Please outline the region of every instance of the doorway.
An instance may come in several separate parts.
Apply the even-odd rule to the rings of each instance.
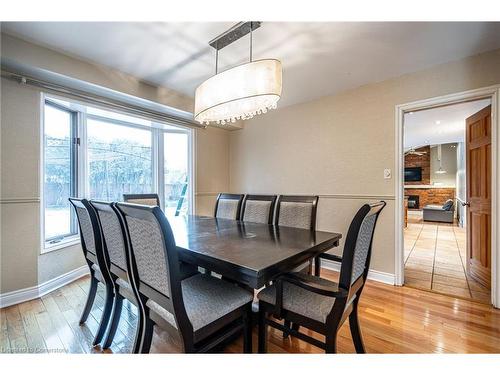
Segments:
[[[496,179],[495,146],[497,120],[492,121],[492,112],[496,111],[495,94],[446,101],[442,98],[434,101],[442,103],[414,103],[398,107],[401,142],[401,165],[397,188],[397,223],[402,225],[396,229],[400,242],[398,248],[396,274],[397,284],[418,288],[486,303],[495,302],[497,281],[496,274],[496,238],[498,230],[494,216],[496,209],[496,194],[492,189]]]

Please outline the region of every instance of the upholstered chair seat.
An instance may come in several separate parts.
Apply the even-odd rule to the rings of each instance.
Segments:
[[[181,282],[182,294],[187,315],[193,327],[195,340],[201,340],[205,337],[199,337],[197,332],[226,315],[252,301],[253,297],[252,293],[244,289],[214,277],[204,274],[199,274]],[[147,301],[147,306],[159,315],[173,326],[176,327],[175,319],[172,314],[151,299]],[[205,336],[208,331],[203,331]]]
[[[105,282],[100,269],[98,265],[97,264],[93,264],[91,267],[95,272],[95,276],[100,282],[105,283]]]
[[[326,318],[331,311],[336,298],[318,294],[287,282],[283,282],[283,308],[287,310],[322,323],[326,323]],[[276,305],[276,283],[259,292],[257,298],[272,305]],[[332,281],[310,275],[304,274],[302,278],[323,286],[334,289],[338,288],[338,284]],[[351,303],[355,297],[354,295],[348,303]]]
[[[128,282],[121,278],[116,279],[116,284],[119,286],[120,290],[120,294],[122,294],[126,299],[130,301],[134,301],[135,300],[135,296],[131,286]]]

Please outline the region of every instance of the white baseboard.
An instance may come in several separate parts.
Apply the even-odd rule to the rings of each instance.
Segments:
[[[374,270],[370,270],[368,274],[368,279],[386,284],[395,285],[395,275],[388,273]],[[335,271],[340,272],[340,264],[341,263],[325,259],[321,259],[321,267],[327,269]]]
[[[2,308],[38,298],[52,291],[70,283],[88,274],[89,274],[89,269],[87,264],[76,269],[40,284],[36,286],[15,291],[0,294],[0,308]]]
[[[36,286],[6,293],[0,295],[0,308],[2,308],[17,304],[34,299],[38,298],[52,291],[70,283],[90,273],[87,264],[74,270]],[[395,276],[393,274],[372,270],[368,274],[368,279],[391,285],[395,285]],[[322,259],[321,262],[323,268],[339,272],[340,270],[340,263],[324,259]]]

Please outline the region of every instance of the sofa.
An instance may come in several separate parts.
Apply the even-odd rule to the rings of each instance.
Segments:
[[[441,206],[437,205],[426,205],[423,209],[423,220],[426,221],[440,222],[449,223],[454,223],[454,202],[451,198],[445,202],[445,204]]]

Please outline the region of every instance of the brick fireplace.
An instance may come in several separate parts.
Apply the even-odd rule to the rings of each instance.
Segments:
[[[428,187],[424,188],[405,188],[405,196],[418,196],[418,205],[420,209],[427,205],[442,205],[449,199],[454,199],[455,195],[455,188],[441,188]],[[408,208],[411,209],[411,207]]]
[[[404,192],[406,197],[408,197],[408,209],[421,209],[427,205],[442,205],[449,199],[454,199],[455,195],[455,188],[451,187],[433,187],[431,179],[431,150],[430,146],[426,146],[417,149],[414,151],[423,152],[421,155],[411,154],[405,155],[405,167],[420,167],[422,171],[422,180],[411,182],[412,181],[405,182],[405,187]]]

